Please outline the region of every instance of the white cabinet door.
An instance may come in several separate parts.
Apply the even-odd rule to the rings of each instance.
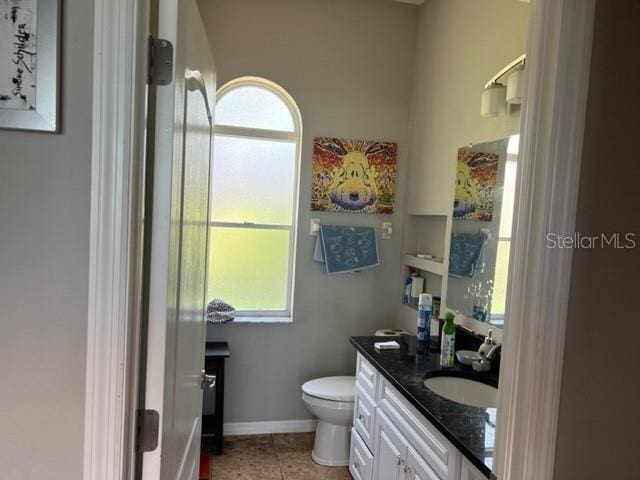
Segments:
[[[404,470],[406,454],[408,443],[400,433],[393,425],[384,413],[379,412],[376,416],[374,431],[374,459],[373,480],[404,480]]]
[[[485,480],[488,478],[479,471],[476,467],[472,465],[470,461],[464,458],[462,463],[461,480]]]
[[[440,480],[438,476],[413,447],[409,446],[407,454],[406,464],[404,468],[405,474],[404,480]]]

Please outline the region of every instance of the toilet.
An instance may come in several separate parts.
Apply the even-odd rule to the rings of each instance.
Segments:
[[[310,412],[318,418],[312,457],[317,464],[328,466],[347,466],[349,462],[349,452],[350,434],[353,418],[355,386],[355,376],[336,376],[320,378],[308,381],[302,385],[302,399]]]

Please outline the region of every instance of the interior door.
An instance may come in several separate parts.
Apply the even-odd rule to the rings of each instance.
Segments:
[[[173,43],[174,75],[171,84],[152,87],[150,94],[148,175],[145,212],[146,260],[145,287],[147,291],[147,314],[146,377],[144,381],[144,409],[158,411],[160,420],[158,448],[143,454],[138,477],[147,480],[194,480],[198,475],[202,405],[202,389],[201,374],[204,362],[206,285],[210,176],[212,148],[212,103],[215,92],[215,69],[208,41],[194,0],[160,0],[156,5],[157,21],[156,36]]]

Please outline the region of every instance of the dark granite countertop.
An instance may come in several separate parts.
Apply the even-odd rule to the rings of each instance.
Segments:
[[[411,343],[415,344],[415,337],[404,337],[384,338],[372,337],[351,337],[350,343],[420,412],[482,472],[489,478],[495,478],[492,471],[495,437],[496,409],[472,407],[448,400],[427,389],[423,384],[423,379],[434,376],[454,376],[472,379],[497,387],[498,383],[498,374],[493,372],[485,373],[477,373],[470,367],[458,365],[448,368],[439,366],[439,353],[433,352],[426,355],[415,355],[415,349]],[[374,342],[396,340],[402,347],[398,350],[389,350],[378,352],[374,349]]]

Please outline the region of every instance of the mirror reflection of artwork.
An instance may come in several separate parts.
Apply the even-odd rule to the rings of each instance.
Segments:
[[[494,200],[493,195],[497,177],[498,167],[498,154],[476,151],[471,148],[466,147],[458,150],[458,157],[453,214],[453,218],[490,222],[493,216]]]
[[[504,321],[512,224],[514,209],[519,135],[508,138],[461,148],[458,155],[458,168],[462,159],[465,166],[471,171],[477,159],[489,167],[494,172],[488,175],[491,179],[491,215],[479,224],[477,216],[473,214],[454,216],[451,231],[446,302],[448,308],[459,311],[466,316],[502,328]],[[458,190],[462,187],[458,177],[455,184],[456,198],[462,195]]]
[[[314,142],[312,176],[312,193],[311,206],[313,211],[346,212],[384,214],[393,213],[395,194],[395,185],[398,147],[397,143],[325,137],[315,137]]]

